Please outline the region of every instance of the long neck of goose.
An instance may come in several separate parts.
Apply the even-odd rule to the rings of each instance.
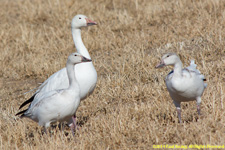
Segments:
[[[88,51],[84,45],[81,37],[81,29],[77,28],[72,28],[72,34],[74,43],[78,53],[79,53],[85,57],[91,59],[91,58]]]
[[[177,77],[181,77],[182,75],[182,63],[179,59],[179,61],[175,63],[174,68],[174,76]]]
[[[66,64],[67,73],[69,81],[69,85],[68,89],[72,89],[77,86],[77,81],[75,75],[74,65],[69,63]]]

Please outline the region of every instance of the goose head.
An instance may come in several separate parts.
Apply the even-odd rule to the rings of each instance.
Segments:
[[[77,53],[73,53],[69,55],[67,62],[69,64],[73,64],[73,65],[84,62],[89,62],[93,60],[87,58],[76,52]]]
[[[180,59],[178,55],[174,53],[166,53],[168,54],[163,55],[159,64],[156,65],[156,68],[160,68],[168,65],[174,65],[179,62],[180,62]]]
[[[76,15],[72,20],[71,26],[72,28],[81,29],[79,28],[89,26],[93,25],[97,25],[97,23],[89,19],[84,15]]]

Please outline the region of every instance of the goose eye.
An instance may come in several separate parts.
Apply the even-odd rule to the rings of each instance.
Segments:
[[[81,19],[81,17],[78,18]]]
[[[76,56],[77,56],[77,54],[73,55]]]
[[[169,57],[169,55],[166,56]]]

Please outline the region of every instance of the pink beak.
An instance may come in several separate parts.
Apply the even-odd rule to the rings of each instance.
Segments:
[[[161,60],[161,62],[154,67],[156,68],[160,68],[165,66],[165,64],[163,60]]]
[[[97,25],[97,23],[87,18],[85,18],[87,22],[87,26],[96,25]]]

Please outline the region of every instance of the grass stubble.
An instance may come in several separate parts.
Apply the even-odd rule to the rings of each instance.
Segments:
[[[192,1],[188,0],[179,1],[175,0],[170,1],[156,0],[136,0],[130,1],[110,0],[56,1],[34,1],[16,0],[14,1],[0,1],[0,60],[1,64],[0,77],[0,149],[114,149],[153,149],[153,145],[171,144],[186,145],[194,144],[203,145],[223,145],[225,141],[225,104],[224,100],[225,84],[225,1],[219,0]],[[32,93],[22,94],[35,88],[52,74],[65,66],[66,60],[69,54],[76,51],[73,43],[70,26],[71,18],[77,14],[84,14],[99,24],[82,30],[82,38],[89,51],[98,74],[97,86],[93,94],[80,104],[77,113],[78,121],[82,126],[73,139],[69,129],[65,128],[63,133],[55,124],[51,129],[50,136],[42,133],[42,128],[36,123],[28,119],[20,119],[14,116],[20,104],[32,95]],[[182,103],[182,114],[183,124],[179,124],[174,106],[165,86],[164,79],[167,74],[172,68],[168,67],[158,70],[154,68],[165,52],[176,52],[180,56],[184,66],[188,66],[191,59],[195,60],[198,68],[206,77],[208,85],[202,96],[202,117],[197,117],[196,102]]]

